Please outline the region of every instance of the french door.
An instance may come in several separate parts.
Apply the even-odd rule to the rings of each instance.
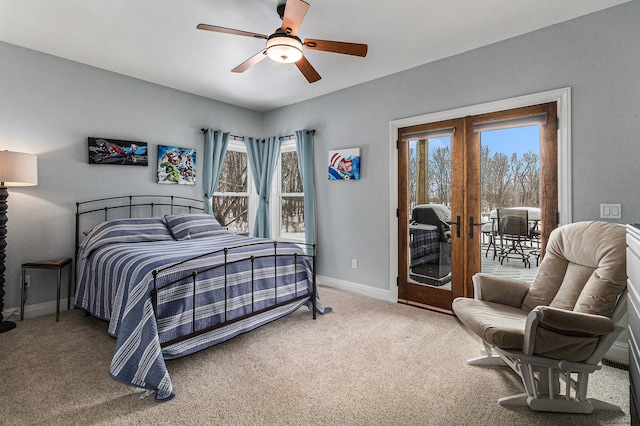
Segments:
[[[539,132],[539,152],[532,158],[540,160],[535,170],[536,200],[539,216],[536,226],[540,235],[539,250],[543,256],[548,235],[558,222],[556,102],[399,128],[398,135],[398,302],[451,313],[451,303],[455,297],[473,297],[471,277],[482,269],[481,257],[483,253],[481,245],[487,235],[483,226],[489,223],[488,211],[495,207],[511,207],[503,198],[497,206],[489,201],[486,179],[486,148],[482,142],[492,130],[532,126]]]

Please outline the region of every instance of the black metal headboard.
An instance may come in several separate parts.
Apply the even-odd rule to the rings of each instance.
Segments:
[[[178,196],[160,195],[128,195],[122,196],[108,197],[76,203],[75,255],[77,259],[81,235],[81,217],[91,215],[92,221],[87,224],[82,224],[84,229],[89,229],[101,222],[113,219],[139,217],[152,217],[167,214],[174,214],[200,212],[204,211],[203,200]]]

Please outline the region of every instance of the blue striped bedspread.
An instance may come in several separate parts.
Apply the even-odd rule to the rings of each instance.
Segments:
[[[118,242],[118,239],[89,247],[81,245],[77,261],[77,282],[76,305],[97,317],[109,321],[109,333],[116,337],[116,345],[110,368],[111,377],[129,385],[154,391],[157,402],[174,398],[175,394],[164,360],[184,356],[228,339],[288,314],[304,304],[311,307],[312,279],[310,263],[304,256],[297,257],[296,262],[283,254],[296,252],[302,256],[304,251],[294,244],[277,243],[277,268],[273,257],[260,257],[274,254],[274,245],[267,240],[240,236],[221,230],[216,235],[180,241],[159,238],[155,241]],[[227,285],[225,291],[224,266],[196,274],[196,297],[192,277],[158,291],[158,321],[155,315],[152,301],[153,271],[212,251],[239,245],[227,253]],[[224,252],[215,254],[172,267],[158,278],[159,286],[192,272],[224,263]],[[236,318],[240,320],[197,336],[162,347],[165,343],[192,331],[193,323],[199,329]],[[284,305],[245,319],[246,314],[277,304]],[[253,271],[253,293],[251,260],[233,262],[248,256],[249,252],[255,256]],[[322,308],[318,300],[316,309],[321,313],[329,312],[330,308]],[[306,294],[306,298],[292,302],[288,300]],[[277,274],[277,289],[274,285],[274,268]],[[263,245],[245,246],[257,242],[268,243]],[[194,319],[192,314],[194,302],[196,307]]]

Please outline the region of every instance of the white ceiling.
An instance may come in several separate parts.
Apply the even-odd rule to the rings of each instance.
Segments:
[[[195,25],[203,23],[270,35],[282,23],[276,12],[277,0],[0,0],[0,40],[173,88],[259,111],[266,111],[315,97],[525,33],[629,1],[625,0],[361,0],[307,0],[311,5],[297,35],[301,37],[369,44],[368,57],[362,58],[325,52],[305,50],[305,55],[323,79],[310,85],[294,64],[279,64],[265,59],[241,75],[229,71],[264,48],[264,40],[198,30]]]

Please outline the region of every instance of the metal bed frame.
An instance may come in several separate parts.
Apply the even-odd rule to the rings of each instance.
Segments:
[[[180,262],[171,264],[152,272],[154,283],[151,296],[156,320],[158,319],[158,291],[190,279],[192,283],[191,333],[161,343],[162,348],[248,318],[306,298],[311,298],[313,319],[316,319],[316,302],[317,294],[316,271],[316,244],[296,243],[304,248],[311,249],[311,254],[295,254],[278,253],[278,240],[267,242],[254,242],[232,246],[200,255]],[[154,215],[188,213],[204,211],[202,199],[163,195],[129,195],[103,198],[76,203],[76,221],[75,254],[76,261],[81,240],[81,219],[84,215],[102,213],[101,219],[94,224],[113,219],[139,217],[154,217]],[[223,267],[224,275],[224,318],[221,323],[198,329],[196,325],[196,314],[197,274]],[[252,308],[250,313],[227,320],[228,286],[227,267],[233,263],[251,261],[251,288]],[[274,304],[265,308],[256,310],[254,304],[254,263],[256,259],[274,257]],[[277,266],[278,258],[292,257],[295,264],[296,288],[294,297],[278,303],[278,283]],[[163,284],[157,284],[161,277],[170,273],[173,267],[220,253],[224,253],[224,262],[211,265]],[[312,273],[312,287],[310,291],[305,286],[305,291],[298,291],[297,270],[297,258],[306,258],[310,260]],[[249,254],[245,257],[228,262],[227,255],[235,249],[264,245],[273,246],[273,254],[256,256]],[[118,216],[113,213],[120,212]]]
[[[77,258],[81,235],[81,217],[90,214],[103,212],[102,221],[106,221],[111,219],[139,217],[152,217],[156,214],[157,208],[165,211],[165,214],[190,213],[194,211],[203,212],[204,208],[202,204],[202,200],[184,197],[163,195],[129,195],[125,196],[116,196],[103,198],[80,202],[76,202],[75,251],[75,258]],[[141,207],[149,207],[149,213],[145,215],[143,214],[134,215],[134,210],[137,214]],[[119,215],[110,217],[109,212],[124,212]],[[96,225],[101,221],[95,221]]]

